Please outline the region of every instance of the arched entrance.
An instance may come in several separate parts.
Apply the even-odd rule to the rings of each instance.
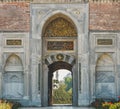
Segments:
[[[42,36],[43,34],[42,41],[43,39],[42,48],[42,55],[44,59],[43,68],[43,73],[41,74],[43,78],[42,85],[43,83],[42,89],[43,87],[42,100],[42,105],[45,106],[52,105],[52,84],[53,72],[54,72],[60,69],[64,69],[68,70],[73,73],[72,74],[73,81],[72,85],[73,89],[72,98],[72,105],[75,105],[75,107],[78,103],[78,94],[77,90],[78,86],[78,80],[77,61],[77,31],[76,27],[71,19],[65,15],[58,13],[48,19],[45,24],[43,28],[43,31]]]
[[[52,99],[54,98],[53,95],[53,84],[54,86],[53,79],[53,75],[54,77],[53,73],[60,70],[61,69],[65,69],[71,72],[72,72],[72,65],[68,63],[61,61],[57,61],[59,62],[54,62],[54,63],[49,65],[48,68],[49,68],[48,77],[48,97],[49,95],[48,99],[48,103],[49,105],[58,104],[58,105],[61,104],[65,105],[66,104],[70,104],[68,105],[72,104],[72,99],[71,101],[67,100],[66,96],[64,94],[64,97],[62,97],[62,93],[63,95],[64,93],[63,94],[61,89],[61,96],[60,98],[58,93],[56,96],[58,96],[57,99],[61,102],[56,102]],[[56,83],[59,82],[57,83],[62,82],[63,82],[65,81],[60,81],[58,80],[59,76],[59,74],[55,80],[56,81],[58,82],[54,82]],[[65,72],[64,71],[62,75],[64,75]],[[65,91],[63,88],[64,92],[65,92]],[[72,98],[71,96],[70,98]],[[67,92],[66,93],[67,95]]]

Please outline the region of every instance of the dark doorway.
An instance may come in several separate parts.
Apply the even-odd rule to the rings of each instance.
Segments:
[[[48,66],[49,67],[48,78],[48,103],[50,106],[53,105],[72,105],[72,93],[73,95],[72,86],[73,88],[72,83],[72,68],[71,64],[69,64],[65,62],[59,61],[60,62],[56,62]]]

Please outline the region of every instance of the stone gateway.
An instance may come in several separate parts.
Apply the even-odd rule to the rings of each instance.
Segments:
[[[120,95],[120,32],[120,2],[116,0],[89,0],[38,0],[4,0],[6,1],[0,0],[0,67],[0,98],[7,99],[20,102],[23,106],[49,106],[53,105],[53,94],[52,90],[54,85],[52,80],[54,72],[63,69],[71,72],[72,82],[72,101],[71,105],[76,106],[87,106],[91,104],[95,99],[115,99],[117,100]],[[56,78],[59,76],[57,74]]]

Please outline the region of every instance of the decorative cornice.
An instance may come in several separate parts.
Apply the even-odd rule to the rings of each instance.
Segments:
[[[1,3],[9,2],[7,3],[14,2],[25,2],[38,3],[78,3],[91,2],[120,2],[120,0],[0,0],[0,4]]]
[[[120,0],[89,0],[89,2],[102,3],[109,3],[116,2],[120,2]]]
[[[0,2],[4,2],[2,3],[7,2],[32,2],[34,0],[0,0]]]
[[[4,2],[2,3],[7,2],[25,2],[38,3],[76,3],[87,2],[89,0],[0,0],[0,2]]]

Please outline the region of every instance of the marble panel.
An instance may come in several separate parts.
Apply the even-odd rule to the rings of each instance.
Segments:
[[[96,97],[99,98],[115,98],[115,87],[114,83],[96,83]]]
[[[113,83],[115,81],[114,74],[115,73],[108,71],[110,72],[97,71],[96,76],[96,83]]]

